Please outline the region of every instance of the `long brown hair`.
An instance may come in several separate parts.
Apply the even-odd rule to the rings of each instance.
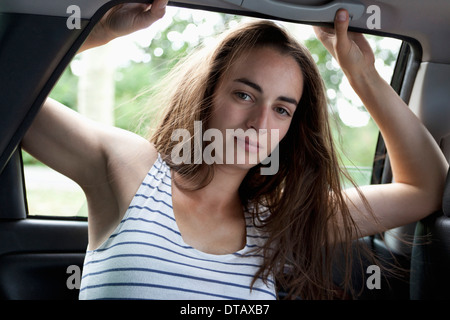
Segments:
[[[166,98],[167,110],[151,139],[157,149],[172,168],[190,183],[188,188],[199,189],[209,182],[213,174],[213,166],[200,163],[175,165],[170,158],[171,151],[178,142],[170,140],[174,128],[185,128],[194,136],[194,121],[201,121],[204,125],[211,114],[211,104],[215,90],[221,78],[235,60],[250,49],[261,47],[275,48],[282,54],[293,57],[300,67],[304,81],[303,94],[295,112],[288,132],[279,144],[279,171],[273,175],[260,175],[261,164],[250,169],[238,190],[243,205],[252,212],[255,221],[269,237],[263,249],[264,263],[254,277],[254,281],[260,277],[266,280],[273,276],[276,282],[287,291],[290,298],[300,297],[306,299],[334,298],[336,294],[332,277],[333,258],[339,250],[351,262],[351,240],[358,237],[358,231],[346,204],[341,187],[341,175],[347,175],[343,171],[337,156],[330,127],[324,84],[317,67],[308,50],[274,22],[260,21],[244,25],[224,36],[213,51],[197,51],[172,71],[169,82],[173,92]],[[345,263],[344,290],[350,289],[350,263]],[[194,141],[189,141],[194,159]]]

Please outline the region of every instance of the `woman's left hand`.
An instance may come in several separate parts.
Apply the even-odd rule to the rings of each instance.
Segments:
[[[335,18],[334,28],[318,27],[314,27],[314,30],[318,38],[337,61],[348,78],[351,78],[359,75],[363,72],[370,72],[375,71],[374,62],[375,60],[373,52],[368,42],[361,33],[348,32],[349,18],[348,12],[344,9],[341,9],[337,11]]]

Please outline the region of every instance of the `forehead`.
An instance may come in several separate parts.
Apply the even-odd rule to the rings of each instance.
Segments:
[[[232,82],[237,79],[243,78],[248,79],[262,87],[264,92],[277,91],[276,93],[288,94],[300,100],[303,86],[303,76],[299,65],[293,57],[287,54],[282,53],[277,49],[270,47],[263,47],[261,48],[255,48],[247,50],[240,54],[231,64],[228,70],[224,74],[222,79],[226,82]]]

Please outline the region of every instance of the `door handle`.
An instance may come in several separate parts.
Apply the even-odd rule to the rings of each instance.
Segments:
[[[358,2],[344,2],[336,1],[326,4],[317,6],[296,4],[281,2],[274,0],[222,0],[222,1],[239,6],[242,8],[257,12],[264,14],[297,21],[322,22],[333,22],[338,9],[346,9],[349,14],[350,20],[358,20],[363,14],[365,10],[365,5]]]

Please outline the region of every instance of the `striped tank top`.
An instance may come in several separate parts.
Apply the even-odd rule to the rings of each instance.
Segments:
[[[172,207],[171,184],[171,174],[169,166],[159,156],[140,186],[121,222],[106,241],[96,249],[87,251],[84,264],[79,299],[160,299],[167,300],[246,299],[256,300],[269,299],[276,299],[275,286],[272,278],[265,284],[259,278],[251,288],[249,288],[254,276],[262,262],[262,255],[251,251],[263,245],[265,238],[253,224],[250,214],[246,212],[246,244],[244,248],[232,254],[217,255],[205,253],[186,244],[183,240],[175,219]]]

